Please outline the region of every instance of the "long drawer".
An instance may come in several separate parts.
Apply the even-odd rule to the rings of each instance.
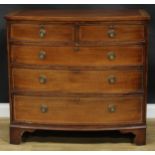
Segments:
[[[100,71],[102,70],[94,71],[96,70],[91,71],[87,70],[46,70],[42,69],[38,70],[34,69],[28,69],[14,68],[12,71],[12,76],[13,89],[17,90],[34,91],[52,91],[56,92],[77,93],[127,93],[138,92],[142,91],[143,87],[143,72],[139,70],[108,70]]]
[[[138,66],[143,65],[143,46],[116,46],[94,47],[80,47],[78,51],[73,47],[58,47],[36,46],[28,46],[12,45],[11,48],[11,62],[16,64],[37,65],[46,65],[77,66],[93,66],[97,67],[106,66]]]
[[[142,110],[143,96],[131,96],[117,97],[113,97],[107,98],[109,97],[99,98],[93,97],[89,98],[83,97],[85,98],[65,97],[49,97],[27,96],[21,96],[15,95],[13,99],[14,105],[13,103],[14,121],[19,122],[37,123],[44,124],[77,124],[98,124],[96,123],[103,124],[116,124],[135,123],[142,122]]]

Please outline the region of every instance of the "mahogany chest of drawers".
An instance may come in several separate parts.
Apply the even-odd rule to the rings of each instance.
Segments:
[[[11,119],[10,124],[10,143],[17,144],[21,143],[22,134],[27,131],[30,132],[40,129],[47,130],[90,131],[118,130],[122,133],[133,133],[135,136],[134,141],[137,145],[141,145],[145,144],[146,138],[146,123],[147,67],[148,28],[149,15],[143,10],[49,10],[29,10],[25,11],[17,11],[6,16],[7,22],[8,53],[9,71]]]

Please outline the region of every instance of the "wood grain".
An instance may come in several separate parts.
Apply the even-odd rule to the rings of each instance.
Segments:
[[[116,46],[94,47],[78,47],[78,51],[77,52],[76,47],[58,47],[36,46],[38,45],[34,46],[27,45],[23,46],[17,45],[12,45],[11,48],[11,62],[14,64],[21,64],[36,65],[45,66],[49,65],[62,66],[94,66],[98,67],[103,66],[138,66],[143,65],[144,61],[143,54],[144,51],[143,46],[134,45],[132,46],[125,45],[127,46]],[[45,58],[40,60],[39,55],[41,51],[45,51]],[[110,60],[108,56],[109,56],[110,53],[114,53],[115,58],[114,60]]]
[[[137,122],[142,122],[141,117],[142,119],[142,109],[140,108],[143,102],[143,98],[142,96],[132,97],[125,97],[119,98],[115,97],[111,98],[80,98],[76,97],[72,98],[66,97],[39,97],[19,96],[15,96],[14,99],[14,115],[15,113],[14,121],[17,122],[26,122],[46,124],[85,124],[83,125],[90,124],[107,124],[105,125],[112,124],[129,124]],[[47,106],[48,110],[47,112],[43,113],[42,114],[41,109],[40,109],[42,105]],[[115,112],[109,112],[109,106],[115,106],[116,110]]]
[[[71,22],[80,21],[87,22],[91,22],[98,21],[96,22],[105,21],[111,21],[109,22],[118,21],[122,21],[120,22],[127,21],[138,21],[149,20],[150,18],[149,14],[144,10],[137,10],[131,9],[133,10],[127,9],[79,9],[54,9],[48,9],[44,10],[21,10],[13,12],[5,16],[7,20],[22,21],[40,21],[38,22],[45,21],[53,21],[58,22],[62,21]]]
[[[23,133],[28,131],[43,130],[89,131],[118,130],[123,133],[131,133],[135,135],[134,142],[138,145],[144,145],[146,141],[146,112],[147,90],[147,73],[148,25],[149,15],[143,10],[107,10],[103,9],[93,10],[94,9],[86,10],[37,10],[17,11],[6,16],[7,22],[8,61],[9,79],[10,112],[11,116],[10,127],[10,143],[15,144],[21,144]],[[42,60],[39,53],[44,50],[45,56]],[[109,60],[108,53],[113,53],[112,60]],[[41,104],[43,104],[43,113],[40,112]],[[112,113],[107,112],[107,106],[109,111],[109,105]]]
[[[62,93],[60,92],[79,93],[125,93],[138,92],[142,90],[143,88],[143,84],[142,71],[123,70],[119,71],[114,70],[102,71],[90,71],[70,70],[72,71],[64,70],[46,70],[24,69],[13,69],[12,73],[13,79],[12,83],[13,85],[13,89],[17,90],[34,91],[52,91]],[[40,84],[39,79],[41,77],[45,77],[46,79],[46,83],[42,84]],[[117,81],[113,84],[109,84],[109,78],[113,78],[113,76],[116,80]]]
[[[28,24],[12,24],[11,29],[11,39],[18,40],[22,40],[27,41],[25,40],[34,41],[73,41],[74,39],[74,29],[73,25],[61,25],[57,24],[51,25],[46,25]],[[42,38],[41,39],[39,33],[42,28],[46,31],[46,32],[45,36]]]
[[[106,25],[108,26],[102,25],[104,26],[98,25],[94,25],[80,26],[80,41],[114,41],[139,41],[144,40],[144,26],[142,25],[117,25],[113,24],[111,25]],[[116,33],[114,37],[110,38],[108,35],[108,33],[111,29],[112,30]]]

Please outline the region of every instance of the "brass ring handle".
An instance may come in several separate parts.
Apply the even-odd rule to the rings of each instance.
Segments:
[[[116,77],[115,76],[112,76],[108,77],[108,83],[111,84],[115,84],[116,82]]]
[[[47,80],[46,76],[42,75],[39,77],[39,83],[42,84],[46,84]]]
[[[43,114],[44,113],[48,112],[48,106],[43,104],[40,106],[40,110]]]
[[[107,57],[108,59],[112,61],[115,60],[116,56],[115,52],[108,52]]]
[[[39,33],[40,38],[44,38],[46,34],[46,31],[44,27],[41,27]]]
[[[116,106],[112,104],[110,105],[108,105],[108,110],[111,114],[112,113],[116,112]]]
[[[116,35],[116,31],[112,29],[108,31],[108,34],[109,38],[114,38]]]
[[[40,51],[38,55],[38,57],[40,60],[44,60],[46,57],[46,52],[44,51]]]

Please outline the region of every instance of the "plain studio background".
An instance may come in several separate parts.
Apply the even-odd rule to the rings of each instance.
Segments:
[[[8,77],[7,62],[6,33],[5,23],[4,16],[8,13],[15,10],[26,9],[47,9],[45,8],[52,9],[58,8],[73,9],[93,8],[114,9],[120,9],[124,8],[133,9],[145,9],[151,15],[151,19],[149,27],[150,28],[149,39],[149,49],[148,53],[149,53],[148,80],[148,103],[155,103],[155,94],[154,96],[155,88],[155,51],[152,49],[155,49],[155,5],[150,4],[148,5],[141,5],[143,4],[137,5],[107,5],[103,4],[97,5],[51,5],[53,4],[45,5],[22,5],[17,4],[15,5],[0,5],[0,103],[7,103],[9,102],[8,91]]]

